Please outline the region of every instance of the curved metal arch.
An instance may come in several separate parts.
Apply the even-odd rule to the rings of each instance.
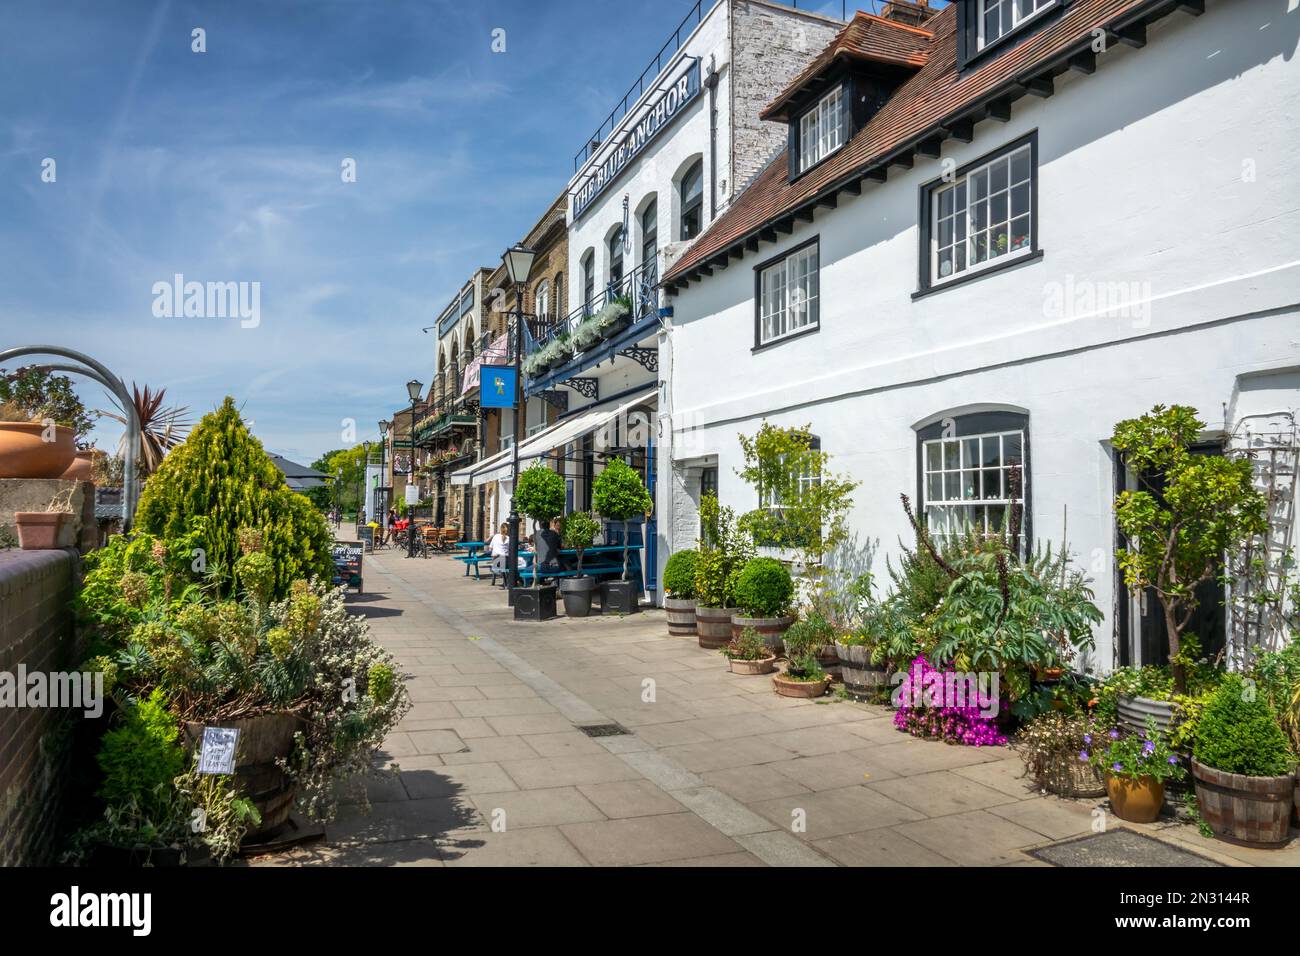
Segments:
[[[128,419],[127,440],[124,455],[123,498],[123,531],[130,530],[138,497],[136,473],[136,456],[140,441],[141,425],[133,398],[121,380],[104,365],[86,354],[59,346],[38,345],[8,349],[0,352],[0,366],[23,356],[38,355],[57,356],[82,363],[82,366],[41,363],[41,367],[50,370],[83,375],[99,383],[114,393],[120,401]]]

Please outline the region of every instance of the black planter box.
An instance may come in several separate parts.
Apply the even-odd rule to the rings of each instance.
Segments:
[[[602,598],[602,613],[609,614],[627,614],[638,613],[640,609],[639,601],[640,595],[632,582],[615,581],[601,583],[600,591]]]
[[[538,621],[547,621],[557,617],[556,604],[557,590],[555,586],[546,586],[537,588],[515,588],[510,591],[515,620]]]

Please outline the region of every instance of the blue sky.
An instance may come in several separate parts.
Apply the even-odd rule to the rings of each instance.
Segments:
[[[233,394],[269,449],[304,462],[339,446],[342,420],[356,420],[359,440],[377,436],[376,422],[401,406],[409,378],[430,379],[435,342],[422,334],[477,266],[499,264],[501,252],[527,230],[565,186],[576,152],[692,7],[694,0],[231,0],[203,3],[133,0],[48,0],[0,9],[0,345],[61,344],[89,352],[129,381],[167,388],[169,400],[190,406],[195,418]],[[193,282],[260,282],[261,324],[249,329],[228,318],[155,318],[153,286],[178,274]],[[87,382],[78,389],[91,407],[109,407],[101,389]],[[99,446],[113,448],[120,430],[102,426]],[[206,30],[206,53],[190,50],[195,27]],[[356,160],[356,183],[342,182],[342,162]],[[496,29],[505,30],[506,52],[491,51]],[[44,160],[54,159],[55,182],[42,182]]]

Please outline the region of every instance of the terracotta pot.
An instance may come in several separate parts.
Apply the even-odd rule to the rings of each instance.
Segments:
[[[41,512],[16,512],[15,517],[20,545],[23,550],[55,550],[59,548],[59,533],[67,514],[60,512],[49,513]]]
[[[44,441],[45,427],[39,423],[22,423],[0,422],[0,478],[24,478],[57,479],[71,466],[76,456],[73,430],[65,426],[53,426],[55,441]]]
[[[743,676],[757,676],[771,673],[775,668],[777,658],[773,656],[765,659],[750,661],[731,659],[729,663],[731,673]]]
[[[682,599],[670,597],[665,597],[664,602],[670,636],[681,637],[697,636],[696,609],[696,599]]]
[[[830,684],[830,677],[815,682],[797,681],[786,678],[783,674],[776,674],[773,679],[774,689],[778,695],[791,698],[802,699],[815,699],[824,696]]]
[[[696,607],[696,623],[699,646],[705,649],[717,650],[727,646],[731,639],[731,620],[735,609]]]
[[[1164,801],[1164,785],[1152,777],[1126,778],[1107,773],[1104,778],[1113,813],[1123,821],[1138,823],[1150,823],[1158,820]]]
[[[1280,848],[1288,843],[1289,824],[1294,804],[1296,776],[1252,777],[1224,772],[1202,765],[1193,758],[1192,767],[1197,803],[1202,818],[1214,833],[1216,838],[1238,845],[1267,849]]]
[[[103,454],[94,449],[82,451],[77,451],[74,461],[60,477],[64,480],[83,482],[93,482],[94,467],[96,460]]]
[[[739,639],[746,629],[753,629],[761,635],[770,649],[779,655],[783,650],[783,636],[794,622],[794,617],[766,618],[753,618],[745,616],[739,611],[733,613],[731,620],[731,639]]]

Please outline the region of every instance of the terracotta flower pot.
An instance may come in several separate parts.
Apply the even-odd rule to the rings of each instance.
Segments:
[[[1238,845],[1267,849],[1280,848],[1288,843],[1288,830],[1294,802],[1296,779],[1294,775],[1270,777],[1253,777],[1224,772],[1201,764],[1193,758],[1192,769],[1198,808],[1202,817],[1218,839]]]
[[[60,477],[64,480],[83,482],[93,482],[95,462],[103,454],[94,449],[77,451],[74,461]]]
[[[76,457],[73,429],[65,426],[53,426],[53,441],[46,441],[46,426],[39,423],[0,422],[0,478],[24,478],[57,479],[65,473]]]
[[[1150,823],[1158,820],[1164,801],[1164,784],[1153,777],[1147,776],[1136,778],[1123,777],[1108,773],[1104,777],[1113,813],[1123,821],[1138,823]]]
[[[67,514],[60,512],[16,512],[15,517],[20,545],[23,550],[58,550],[59,531]]]
[[[730,659],[729,664],[731,673],[743,676],[756,676],[768,674],[774,670],[777,659],[775,656],[760,660],[744,660]]]
[[[781,674],[776,674],[773,679],[774,689],[778,695],[791,698],[802,699],[816,699],[824,696],[830,684],[830,677],[814,682],[792,680]]]

